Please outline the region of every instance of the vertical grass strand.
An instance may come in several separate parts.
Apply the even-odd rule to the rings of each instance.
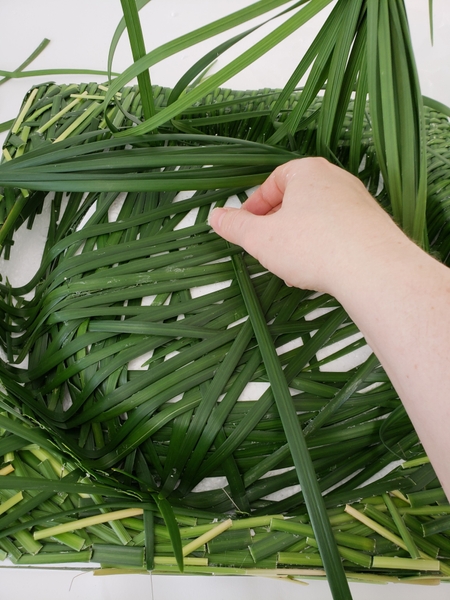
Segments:
[[[146,55],[143,33],[142,30],[137,6],[135,0],[121,0],[121,4],[128,33],[134,62]],[[149,71],[145,69],[137,76],[143,111],[145,119],[149,119],[154,116],[156,112],[155,107]]]
[[[241,256],[234,255],[232,259],[236,275],[256,336],[271,385],[301,487],[305,498],[305,502],[309,513],[329,581],[330,588],[335,599],[352,598],[328,517],[318,485],[311,459],[300,427],[295,409],[293,405],[288,386],[257,297]]]

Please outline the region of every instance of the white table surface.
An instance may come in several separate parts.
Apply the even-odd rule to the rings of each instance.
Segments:
[[[12,568],[0,562],[0,598],[19,600],[29,596],[36,600],[76,600],[88,597],[97,600],[118,600],[124,598],[135,600],[166,600],[181,597],[185,600],[227,599],[244,600],[257,597],[261,600],[328,600],[331,596],[326,582],[309,582],[308,586],[258,577],[212,577],[135,575],[94,577],[92,573],[62,569]],[[110,40],[122,13],[119,0],[3,0],[0,4],[1,50],[0,69],[14,70],[36,47],[45,36],[52,41],[41,55],[28,69],[62,68],[105,69]],[[447,0],[434,0],[435,30],[433,48],[430,43],[428,20],[428,0],[406,0],[423,93],[450,105],[450,9]],[[250,0],[153,0],[141,13],[148,51],[175,37],[251,3]],[[260,87],[282,87],[295,66],[302,48],[306,48],[318,26],[317,22],[305,27],[300,34],[284,41],[277,49],[225,85],[234,89],[256,89]],[[378,600],[381,596],[386,600],[450,600],[450,585],[432,586],[351,584],[354,600]],[[63,83],[104,81],[103,77],[63,75],[10,81],[0,87],[0,122],[16,117],[23,97],[32,84],[49,80]],[[213,42],[207,42],[173,57],[154,67],[151,73],[153,83],[171,87],[191,64],[212,47]],[[132,62],[127,40],[125,35],[118,47],[114,69],[121,72]],[[238,49],[228,53],[230,57],[237,55]],[[219,40],[227,39],[227,34],[223,34]],[[0,134],[1,142],[6,134]]]

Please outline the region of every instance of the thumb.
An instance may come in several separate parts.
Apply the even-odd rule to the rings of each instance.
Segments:
[[[214,208],[209,217],[209,224],[217,234],[232,243],[240,246],[251,253],[251,249],[248,247],[250,242],[249,238],[251,233],[256,228],[259,217],[242,208],[238,209],[234,208],[227,207],[223,208]]]

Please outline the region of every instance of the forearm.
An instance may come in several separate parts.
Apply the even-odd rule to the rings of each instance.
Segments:
[[[450,495],[450,270],[423,252],[401,234],[398,242],[377,253],[361,251],[353,260],[349,260],[347,275],[341,274],[341,282],[336,291],[336,295],[363,333],[388,374],[408,413],[448,496]]]

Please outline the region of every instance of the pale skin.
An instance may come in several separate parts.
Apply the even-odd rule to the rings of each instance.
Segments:
[[[230,242],[240,245],[269,270],[293,286],[329,293],[338,299],[362,332],[388,374],[411,419],[449,499],[450,489],[450,270],[423,251],[406,236],[371,196],[357,178],[319,157],[292,161],[276,169],[256,192],[252,194],[240,209],[215,209],[210,215],[210,224],[215,231]]]

